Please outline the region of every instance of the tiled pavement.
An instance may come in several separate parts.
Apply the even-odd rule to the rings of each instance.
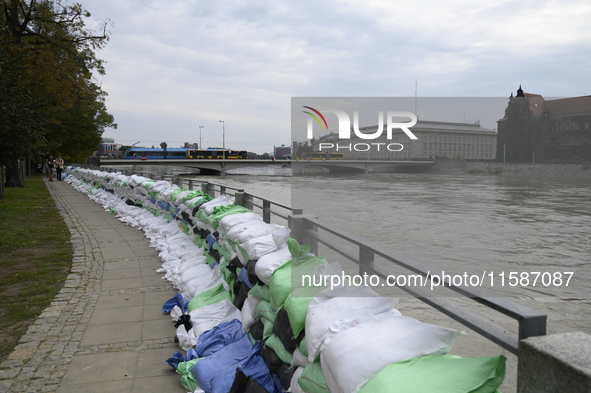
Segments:
[[[175,331],[169,316],[161,313],[162,304],[177,293],[156,271],[161,265],[156,250],[149,247],[149,242],[141,232],[122,223],[113,215],[65,182],[50,182],[47,186],[71,232],[71,240],[74,250],[73,267],[64,287],[51,304],[29,329],[8,359],[0,364],[0,392],[57,392],[61,393],[80,392],[185,392],[180,383],[180,376],[163,362],[178,349],[173,339]]]

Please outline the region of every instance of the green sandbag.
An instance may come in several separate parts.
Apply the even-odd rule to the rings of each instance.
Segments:
[[[211,288],[203,292],[196,296],[189,302],[187,310],[190,312],[196,309],[209,305],[218,303],[226,299],[232,302],[232,297],[230,293],[224,289],[223,284],[221,284],[214,288]]]
[[[271,296],[274,306],[279,309],[283,306],[286,299],[292,291],[301,288],[302,290],[298,292],[298,296],[304,296],[313,297],[317,292],[317,287],[307,285],[307,279],[303,284],[302,279],[303,276],[312,277],[315,268],[320,265],[328,265],[326,259],[322,257],[304,256],[287,262],[275,270],[272,275],[270,281],[270,288]]]
[[[211,225],[215,228],[219,227],[219,222],[224,218],[231,215],[241,214],[248,213],[252,213],[253,211],[242,206],[233,204],[228,205],[220,206],[214,208],[212,214],[214,218]]]
[[[204,195],[206,196],[191,198],[193,199],[188,199],[187,207],[192,210],[193,209],[198,205],[211,201],[213,199],[208,195]]]
[[[284,306],[289,318],[289,322],[293,332],[294,337],[298,337],[301,331],[304,330],[306,317],[309,306],[314,297],[310,295],[310,291],[316,292],[313,294],[315,295],[326,288],[323,286],[317,286],[319,287],[301,288],[296,289],[285,299]],[[301,292],[304,296],[300,296]]]
[[[208,195],[199,190],[193,190],[185,195],[182,199],[183,204],[184,203],[198,197],[203,197]]]
[[[272,333],[266,341],[265,345],[271,348],[276,354],[284,363],[291,364],[293,358],[293,354],[289,353],[281,342],[278,336]]]
[[[326,382],[321,366],[320,362],[315,362],[307,365],[298,380],[298,383],[303,390],[308,393],[331,393]],[[376,393],[382,393],[388,391],[376,391]]]
[[[181,384],[187,391],[194,392],[199,386],[197,381],[191,370],[195,364],[204,358],[199,358],[179,363],[177,367],[176,372],[181,375]]]
[[[298,347],[298,348],[303,355],[307,358],[308,356],[308,354],[306,342],[306,338],[304,337],[302,341],[300,343]]]
[[[253,296],[263,300],[270,301],[270,291],[268,286],[266,285],[261,285],[257,283],[250,289],[249,294],[253,295]]]
[[[171,196],[171,200],[174,205],[175,202],[177,197],[181,192],[186,191],[187,191],[184,187],[180,187],[180,188],[173,191],[172,190]]]
[[[263,338],[269,337],[272,334],[273,326],[276,316],[275,311],[272,307],[269,301],[261,300],[257,307],[257,317],[259,317],[264,326],[263,333]]]
[[[495,357],[467,358],[446,354],[447,355],[427,356],[417,358],[407,361],[390,364],[379,372],[375,376],[359,389],[359,393],[387,392],[392,393],[402,392],[425,393],[495,393],[505,378],[505,364],[506,358],[502,355]]]

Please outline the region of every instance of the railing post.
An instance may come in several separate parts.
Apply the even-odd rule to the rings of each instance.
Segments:
[[[220,186],[220,195],[225,195],[226,193],[226,187],[221,185]]]
[[[235,200],[234,204],[239,206],[243,206],[244,208],[245,201],[244,196],[245,198],[244,190],[240,189],[235,192]]]
[[[193,190],[193,180],[189,180],[188,182],[188,186],[189,190]]]
[[[304,218],[303,221],[303,235],[302,244],[308,245],[310,248],[310,252],[314,254],[314,255],[318,255],[318,240],[312,235],[308,234],[307,231],[317,232],[318,230],[317,226],[312,222]]]
[[[362,275],[368,272],[368,269],[374,269],[374,252],[370,249],[364,246],[360,246],[359,251],[359,274]]]
[[[303,209],[292,209],[291,214],[288,215],[288,226],[291,232],[290,236],[295,239],[298,243],[303,244]]]
[[[271,213],[270,211],[271,205],[270,201],[266,200],[263,200],[263,221],[267,223],[270,223],[271,221]]]
[[[253,210],[253,196],[250,194],[245,193],[244,196],[244,207],[248,209]]]
[[[209,194],[209,184],[208,182],[204,182],[201,187],[202,191],[203,192],[210,195],[211,197],[211,194]]]

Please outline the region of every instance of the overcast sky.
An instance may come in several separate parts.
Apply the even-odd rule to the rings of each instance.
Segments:
[[[222,120],[225,121],[226,147],[263,153],[272,151],[274,145],[290,144],[290,105],[292,96],[383,97],[414,97],[417,80],[419,114],[423,97],[507,97],[522,84],[524,91],[550,97],[591,95],[591,4],[588,0],[534,1],[451,1],[417,0],[403,3],[389,0],[291,1],[102,0],[81,2],[92,14],[89,25],[99,18],[113,21],[110,42],[97,56],[106,61],[106,75],[97,78],[108,95],[107,106],[120,128],[106,130],[103,136],[115,138],[117,143],[151,147],[165,140],[170,147],[179,147],[182,142],[198,142],[202,125],[202,147],[222,146]],[[478,115],[465,112],[465,122],[473,123]],[[496,116],[503,117],[503,107]]]

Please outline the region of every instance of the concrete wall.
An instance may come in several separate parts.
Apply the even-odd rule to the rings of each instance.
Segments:
[[[591,392],[591,336],[582,332],[560,334],[528,338],[520,342],[518,378],[518,393],[576,393]]]

